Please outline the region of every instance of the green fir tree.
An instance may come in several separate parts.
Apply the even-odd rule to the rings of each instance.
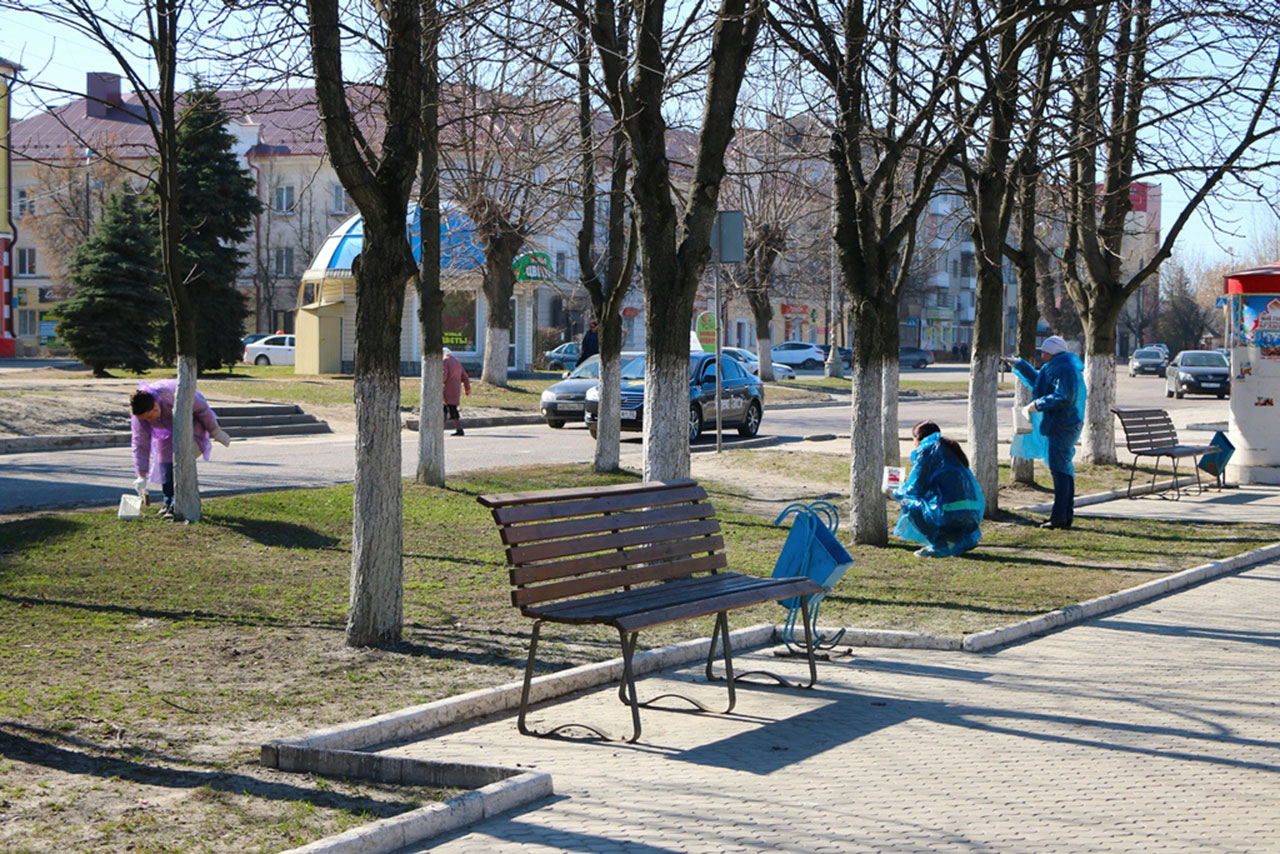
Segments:
[[[181,234],[180,259],[188,279],[196,316],[198,370],[202,372],[236,364],[243,353],[242,337],[249,310],[244,296],[235,285],[245,262],[239,245],[249,237],[256,216],[262,209],[252,178],[233,152],[234,138],[226,128],[230,119],[215,91],[199,85],[187,94],[178,132],[180,221]],[[171,363],[176,355],[171,317],[162,329],[159,341],[161,355]]]
[[[57,334],[98,377],[105,377],[109,367],[119,367],[139,373],[155,365],[150,352],[156,329],[169,313],[157,260],[158,247],[152,222],[136,196],[125,190],[110,197],[92,234],[77,247],[69,261],[68,279],[75,292],[56,307]]]

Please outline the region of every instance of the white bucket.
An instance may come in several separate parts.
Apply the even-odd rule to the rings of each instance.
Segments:
[[[1018,434],[1028,434],[1032,432],[1032,423],[1025,415],[1022,407],[1016,405],[1012,406],[1014,433]]]
[[[142,499],[137,494],[122,494],[120,501],[118,512],[118,518],[124,520],[136,520],[141,518]]]
[[[902,485],[903,468],[892,466],[885,466],[883,470],[882,485],[882,491],[887,493],[895,490]]]

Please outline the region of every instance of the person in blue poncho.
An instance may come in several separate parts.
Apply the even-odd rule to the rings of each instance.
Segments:
[[[980,486],[970,469],[967,457],[958,443],[941,435],[939,426],[931,421],[922,421],[912,428],[917,447],[911,453],[912,469],[905,483],[892,494],[901,504],[901,511],[894,532],[897,536],[925,544],[914,554],[924,557],[945,557],[958,555],[975,547],[981,538],[980,525],[984,514],[985,502]]]
[[[1074,489],[1074,469],[1072,460],[1083,426],[1086,395],[1082,364],[1079,358],[1069,351],[1066,341],[1058,336],[1049,336],[1040,346],[1041,367],[1038,371],[1026,359],[1004,360],[1019,379],[1031,388],[1033,399],[1022,411],[1032,425],[1031,433],[1016,437],[1011,450],[1011,455],[1026,458],[1042,458],[1050,469],[1054,487],[1054,502],[1049,520],[1041,524],[1042,528],[1070,529],[1073,521]]]

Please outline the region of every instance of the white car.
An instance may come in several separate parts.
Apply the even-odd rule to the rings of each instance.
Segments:
[[[733,347],[721,347],[723,354],[736,359],[744,365],[749,372],[755,375],[759,376],[759,361],[757,355],[743,348]],[[783,363],[772,362],[773,373],[775,380],[784,380],[795,379],[796,375],[793,369]]]
[[[771,354],[772,361],[811,370],[822,367],[826,357],[821,348],[814,344],[796,341],[787,341],[772,347]]]
[[[247,345],[244,350],[243,361],[257,365],[295,365],[295,335],[273,335]]]

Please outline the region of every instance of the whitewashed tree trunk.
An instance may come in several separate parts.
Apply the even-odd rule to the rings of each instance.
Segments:
[[[677,353],[665,364],[655,364],[651,347],[646,363],[645,390],[643,421],[643,472],[645,481],[687,478],[690,472],[688,435],[690,411],[689,390],[689,358],[687,353]]]
[[[621,358],[601,359],[599,384],[598,415],[596,425],[597,430],[594,466],[595,472],[612,472],[618,470],[620,463],[620,380]]]
[[[420,377],[420,408],[416,481],[422,484],[440,487],[444,485],[445,479],[444,448],[443,432],[444,428],[443,403],[443,362],[441,353],[423,353]]]
[[[776,379],[773,373],[771,354],[771,338],[757,336],[757,352],[759,359],[759,376],[762,381],[767,382],[772,382]]]
[[[403,574],[402,493],[399,405],[399,376],[388,372],[371,371],[355,379],[355,395],[357,428],[353,506],[352,572],[350,582],[350,605],[347,630],[349,644],[364,646],[388,637],[398,636],[402,622],[402,578]]]
[[[975,352],[972,359],[967,414],[968,449],[971,468],[983,492],[985,503],[985,514],[989,519],[998,511],[999,484],[998,408],[997,402],[999,363],[997,354],[980,354]]]
[[[1034,485],[1034,459],[1011,457],[1011,480],[1016,483],[1030,485]],[[1019,409],[1026,406],[1031,400],[1031,390],[1022,382],[1014,377],[1014,399],[1013,406]]]
[[[885,497],[880,489],[885,455],[884,446],[882,378],[883,368],[879,363],[864,367],[855,359],[851,371],[852,384],[850,478],[852,540],[858,544],[885,545],[889,541]]]
[[[884,449],[885,453],[884,464],[888,466],[901,466],[899,410],[900,375],[897,360],[885,360],[882,375]]]
[[[174,508],[176,518],[191,522],[198,522],[201,518],[201,506],[197,470],[197,456],[201,453],[194,440],[193,429],[193,407],[197,382],[198,364],[196,356],[180,354],[177,359],[177,386],[174,403],[172,444],[173,450]]]
[[[506,386],[508,381],[508,364],[510,341],[510,329],[498,327],[489,324],[486,331],[485,348],[481,379],[491,385]]]
[[[1086,356],[1084,370],[1087,395],[1084,429],[1082,441],[1084,462],[1097,464],[1115,464],[1117,460],[1112,409],[1115,405],[1116,379],[1114,353],[1097,355],[1091,354]]]

